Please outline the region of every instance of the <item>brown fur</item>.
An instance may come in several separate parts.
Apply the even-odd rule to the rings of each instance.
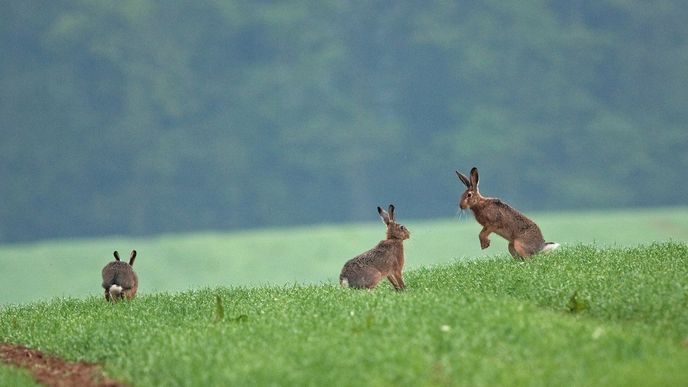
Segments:
[[[386,277],[397,290],[403,290],[405,286],[402,275],[402,271],[404,263],[404,256],[403,241],[410,238],[410,233],[408,229],[395,221],[394,206],[390,204],[388,213],[378,206],[378,213],[387,227],[387,239],[381,241],[373,248],[347,261],[342,269],[339,279],[342,286],[348,286],[354,288],[375,288],[380,281]]]
[[[466,187],[459,201],[459,206],[462,210],[471,209],[476,219],[483,227],[479,235],[482,250],[490,246],[489,234],[496,233],[509,241],[508,250],[514,258],[521,259],[528,257],[543,251],[550,242],[545,241],[538,225],[521,213],[500,200],[496,198],[483,197],[478,190],[479,177],[477,168],[472,167],[469,179],[458,171],[456,173],[460,180]]]
[[[135,297],[138,287],[138,278],[133,269],[134,261],[136,257],[136,250],[132,250],[129,263],[122,262],[117,251],[114,252],[115,261],[109,262],[102,270],[102,287],[104,288],[106,301],[116,301],[125,298],[130,300]],[[111,285],[117,285],[122,287],[122,291],[113,300],[110,293]]]

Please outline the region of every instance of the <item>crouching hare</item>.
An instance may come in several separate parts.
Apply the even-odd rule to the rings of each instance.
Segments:
[[[357,256],[346,262],[339,277],[340,283],[343,287],[362,288],[373,289],[386,276],[397,291],[405,289],[402,273],[404,258],[403,241],[410,238],[410,231],[403,225],[396,223],[395,219],[394,206],[390,204],[388,212],[377,206],[378,213],[387,227],[387,239],[381,241],[373,248]]]
[[[508,250],[515,259],[523,259],[542,252],[558,248],[560,244],[552,242],[545,242],[540,229],[537,224],[515,209],[498,199],[481,196],[478,188],[479,178],[477,167],[472,167],[469,179],[456,170],[457,177],[467,187],[460,198],[459,205],[460,209],[471,209],[476,219],[483,227],[479,235],[480,243],[482,250],[490,246],[489,234],[494,232],[509,241]]]
[[[102,287],[104,288],[106,300],[114,302],[125,298],[130,300],[134,298],[136,294],[138,286],[138,278],[132,267],[137,254],[136,250],[132,250],[129,263],[122,262],[117,251],[114,251],[115,260],[108,263],[102,270]]]

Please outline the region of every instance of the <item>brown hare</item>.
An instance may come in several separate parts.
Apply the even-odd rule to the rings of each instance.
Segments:
[[[483,197],[480,193],[478,187],[479,180],[478,169],[473,167],[470,173],[470,179],[456,171],[459,180],[467,187],[460,198],[459,205],[460,209],[471,209],[476,219],[483,227],[479,235],[480,243],[482,250],[490,246],[489,234],[494,232],[509,241],[508,250],[515,259],[523,259],[538,253],[555,249],[559,247],[559,243],[545,242],[540,229],[534,222],[518,211],[496,198]]]
[[[136,294],[138,286],[138,278],[132,267],[137,254],[136,250],[132,250],[129,263],[122,262],[117,251],[114,252],[115,261],[109,262],[102,270],[102,286],[105,291],[105,298],[109,301],[117,301],[125,298],[129,300],[134,298]]]
[[[404,261],[403,241],[410,238],[410,233],[408,229],[395,221],[395,207],[390,204],[388,212],[377,206],[378,213],[387,227],[387,239],[381,241],[373,248],[347,261],[342,269],[339,279],[342,287],[363,288],[373,289],[383,278],[387,277],[396,290],[403,290],[405,286],[402,276]]]

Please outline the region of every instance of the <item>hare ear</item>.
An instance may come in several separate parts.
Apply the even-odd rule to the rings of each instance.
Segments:
[[[478,169],[475,167],[474,166],[471,170],[470,175],[471,179],[470,180],[471,186],[476,189],[477,189],[479,181]]]
[[[129,263],[130,266],[133,266],[134,262],[135,259],[137,254],[136,250],[132,250]]]
[[[388,211],[389,217],[391,222],[395,222],[396,218],[395,217],[395,208],[393,204],[390,204],[389,207]]]
[[[388,213],[380,207],[378,205],[377,209],[380,216],[384,223],[387,225],[390,223],[390,217]]]
[[[120,261],[120,257],[118,251],[114,251],[114,253],[113,254],[116,260],[116,261]]]
[[[460,181],[468,188],[470,188],[470,182],[468,178],[464,175],[459,172],[460,171],[455,171]]]

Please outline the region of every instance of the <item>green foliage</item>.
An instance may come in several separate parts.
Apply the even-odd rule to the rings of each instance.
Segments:
[[[335,283],[344,262],[371,247],[384,238],[385,228],[379,220],[375,223],[260,230],[230,233],[173,234],[141,239],[115,238],[68,240],[0,246],[0,266],[3,272],[13,275],[1,275],[4,286],[0,296],[0,304],[19,303],[66,296],[81,297],[88,295],[103,297],[100,273],[103,266],[112,259],[112,250],[129,251],[136,248],[139,253],[134,267],[140,278],[139,294],[163,291],[177,291],[208,286],[225,286],[298,283]],[[594,244],[600,247],[615,246],[634,246],[640,243],[671,240],[688,242],[688,208],[669,208],[665,209],[591,212],[541,213],[528,214],[541,226],[546,239],[569,245],[581,243]],[[459,220],[453,219],[426,221],[406,220],[399,208],[396,216],[411,230],[412,238],[405,242],[406,269],[461,260],[469,260],[497,256],[510,261],[506,241],[494,234],[490,248],[481,251],[478,238],[481,226],[465,212]]]
[[[216,300],[215,317],[215,321],[218,322],[222,321],[224,318],[224,307],[222,302],[222,298],[218,295],[216,295]]]
[[[485,193],[501,196],[521,208],[553,209],[685,205],[688,139],[687,10],[682,0],[573,2],[566,0],[505,3],[496,1],[416,2],[343,2],[331,0],[274,2],[216,1],[162,3],[150,0],[118,2],[59,0],[47,2],[3,2],[0,17],[0,242],[88,235],[127,235],[364,220],[375,206],[392,201],[411,218],[447,216],[460,190],[451,171],[478,165],[483,173]]]
[[[589,309],[589,303],[585,300],[579,297],[577,289],[571,297],[567,303],[567,307],[570,312],[575,314],[582,313]]]
[[[139,385],[326,385],[451,385],[682,385],[688,378],[688,353],[682,345],[688,331],[688,245],[681,243],[662,243],[632,248],[600,248],[582,245],[567,247],[522,263],[509,259],[476,260],[421,268],[407,273],[407,291],[395,293],[387,283],[372,291],[345,290],[333,284],[260,287],[210,288],[174,294],[162,293],[144,295],[131,302],[107,303],[100,298],[64,299],[4,308],[0,317],[0,340],[20,343],[76,360],[85,359],[104,363],[108,375]],[[568,313],[567,304],[574,291],[590,302],[590,309],[584,315]],[[217,300],[222,300],[227,316],[246,316],[241,323],[216,319]]]

